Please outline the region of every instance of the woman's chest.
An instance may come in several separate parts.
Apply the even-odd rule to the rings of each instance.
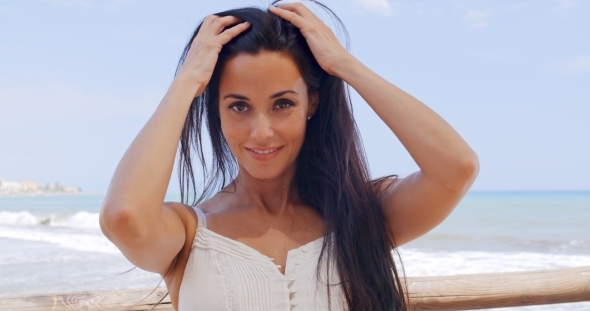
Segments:
[[[259,311],[270,310],[326,310],[328,301],[327,283],[333,284],[330,291],[332,310],[343,310],[343,300],[340,289],[338,277],[334,265],[328,272],[327,265],[322,265],[318,280],[317,268],[322,239],[316,240],[288,252],[284,269],[285,274],[281,273],[272,259],[241,243],[217,236],[212,232],[197,232],[190,256],[187,261],[178,297],[178,310],[240,310],[244,311],[255,310]]]

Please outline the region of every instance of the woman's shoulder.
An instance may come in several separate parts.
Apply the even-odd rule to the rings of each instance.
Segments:
[[[164,208],[174,211],[178,216],[182,222],[188,235],[192,231],[196,230],[197,223],[198,221],[196,213],[192,206],[181,202],[167,202],[169,201],[163,203]]]
[[[233,196],[224,195],[223,191],[216,194],[202,201],[195,205],[191,205],[186,203],[174,201],[168,201],[164,202],[164,207],[175,212],[184,224],[185,229],[189,234],[195,230],[198,223],[198,216],[196,208],[200,209],[205,215],[223,215],[226,211],[230,210],[234,207],[236,202],[232,202]]]
[[[177,212],[181,218],[187,215],[196,215],[195,208],[198,208],[206,214],[211,213],[215,213],[223,211],[223,206],[228,206],[228,200],[217,194],[205,200],[204,200],[193,206],[185,203],[180,202],[170,201],[164,202],[164,206]]]
[[[218,192],[218,193],[203,201],[198,203],[196,206],[198,208],[206,214],[218,214],[233,210],[236,206],[241,205],[238,197],[231,195],[231,193]]]

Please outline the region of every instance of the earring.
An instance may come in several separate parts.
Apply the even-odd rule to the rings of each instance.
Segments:
[[[309,120],[310,120],[311,116],[310,116],[306,119]]]

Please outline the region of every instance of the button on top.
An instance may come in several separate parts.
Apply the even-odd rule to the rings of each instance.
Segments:
[[[307,246],[303,246],[299,249],[304,253],[306,253],[308,251],[308,247]]]
[[[288,278],[290,281],[294,281],[295,280],[295,276],[296,275],[292,274],[288,276]]]
[[[289,288],[289,293],[294,293],[298,290],[296,288]]]

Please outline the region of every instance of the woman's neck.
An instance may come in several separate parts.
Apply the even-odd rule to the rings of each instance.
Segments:
[[[252,204],[263,208],[269,213],[278,216],[289,211],[293,206],[301,203],[296,190],[292,183],[295,169],[293,168],[288,169],[282,174],[272,179],[261,180],[256,178],[251,175],[244,169],[240,167],[240,172],[234,181],[236,193],[235,194],[240,196],[240,200],[246,205]],[[231,189],[231,186],[227,188]]]

